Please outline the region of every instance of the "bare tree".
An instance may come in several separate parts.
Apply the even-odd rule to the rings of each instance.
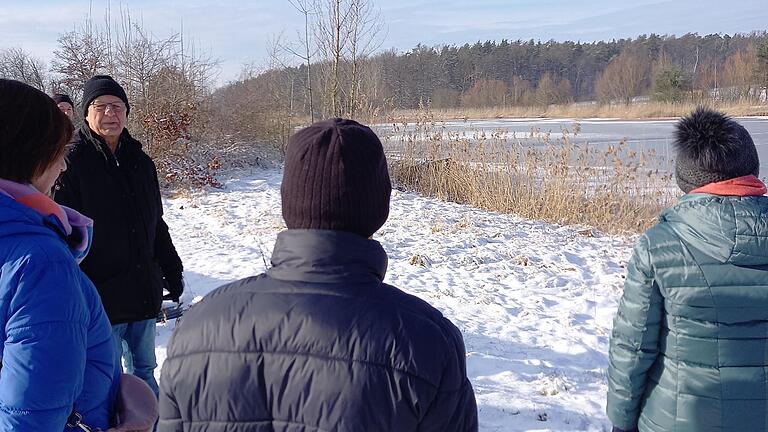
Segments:
[[[342,113],[341,88],[340,81],[342,62],[349,38],[349,23],[351,15],[349,4],[351,0],[319,0],[318,7],[318,20],[315,27],[315,35],[319,50],[330,66],[330,72],[324,75],[327,81],[326,91],[330,115],[339,117]]]
[[[20,48],[9,48],[0,51],[0,77],[21,81],[45,91],[47,90],[46,85],[48,79],[45,66],[43,62]]]
[[[313,92],[312,81],[312,59],[315,52],[311,49],[310,32],[310,15],[316,15],[315,4],[307,0],[288,0],[291,5],[304,16],[304,34],[299,36],[299,40],[304,50],[301,54],[297,51],[289,47],[285,48],[294,55],[306,62],[307,74],[305,88],[307,93],[308,109],[311,122],[314,122]]]
[[[504,106],[506,102],[506,98],[508,91],[508,85],[503,81],[498,80],[480,79],[471,88],[462,94],[460,99],[462,107],[493,107]]]
[[[643,53],[632,50],[626,49],[611,61],[597,80],[596,85],[596,91],[598,98],[601,102],[610,102],[616,100],[620,100],[627,104],[631,102],[634,97],[640,95],[647,86],[650,70],[648,58],[644,58]]]
[[[512,82],[510,94],[511,99],[510,104],[516,106],[527,105],[531,102],[529,97],[533,91],[530,82],[516,75],[512,77]]]
[[[535,100],[537,105],[544,106],[548,106],[548,105],[556,102],[557,87],[551,73],[547,72],[540,77],[535,94]]]
[[[361,61],[365,60],[370,54],[380,47],[383,42],[382,31],[384,27],[380,12],[374,8],[371,0],[351,0],[349,7],[350,11],[349,30],[349,60],[351,64],[351,73],[348,103],[348,112],[351,117],[355,117],[360,97],[362,80],[360,76],[361,66]]]
[[[115,36],[109,45],[114,47],[114,69],[112,73],[119,77],[129,96],[138,111],[143,114],[151,110],[155,99],[150,97],[156,77],[164,70],[180,68],[180,61],[176,62],[180,48],[180,38],[176,33],[164,39],[157,39],[151,36],[142,25],[133,21],[129,12],[123,12],[119,21]]]
[[[74,93],[79,94],[85,82],[98,73],[107,72],[107,65],[106,56],[108,41],[101,32],[95,30],[93,24],[89,20],[77,30],[69,31],[58,38],[59,48],[54,51],[54,58],[52,64],[52,70],[60,75],[59,84]]]
[[[293,128],[295,90],[298,73],[296,69],[287,66],[287,59],[283,56],[290,53],[285,50],[282,33],[274,37],[269,43],[269,63],[268,68],[270,72],[262,77],[262,82],[269,90],[266,94],[269,99],[272,117],[269,128],[273,140],[277,145],[281,155],[284,155],[288,140]]]
[[[378,49],[383,41],[383,23],[379,11],[374,8],[372,0],[320,0],[316,3],[317,19],[314,27],[315,37],[319,52],[322,57],[320,64],[328,69],[323,75],[326,79],[325,90],[329,113],[334,116],[345,115],[355,116],[361,97],[363,64],[371,53]],[[342,83],[342,69],[346,72]]]
[[[738,51],[728,57],[724,66],[723,79],[725,86],[729,87],[725,94],[733,99],[746,99],[756,95],[756,91],[754,71],[757,64],[756,48],[750,44],[746,49]]]
[[[113,19],[109,7],[103,25],[96,24],[90,17],[78,28],[61,36],[53,63],[54,71],[58,73],[57,87],[65,89],[76,98],[81,94],[83,85],[93,76],[100,73],[108,73],[123,85],[133,108],[128,120],[130,130],[144,142],[149,153],[156,158],[161,171],[176,173],[178,177],[185,177],[177,173],[193,173],[201,163],[192,160],[198,149],[205,153],[203,144],[190,147],[193,131],[204,131],[206,119],[201,108],[210,93],[210,87],[219,62],[204,53],[195,52],[194,43],[186,45],[182,34],[173,34],[164,38],[155,37],[144,26],[141,20],[135,21],[127,9],[121,9],[119,15]]]

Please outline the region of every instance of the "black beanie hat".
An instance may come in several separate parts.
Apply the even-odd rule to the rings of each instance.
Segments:
[[[704,108],[699,108],[690,115],[681,119],[676,126],[674,145],[677,151],[675,172],[677,184],[685,193],[708,184],[748,175],[758,176],[760,164],[756,148],[750,135],[745,128],[722,113]]]
[[[122,87],[110,76],[106,75],[96,75],[86,82],[83,89],[83,96],[81,108],[83,117],[86,118],[88,107],[92,101],[100,96],[109,95],[120,98],[126,104],[126,114],[130,113],[130,107],[126,93]]]
[[[57,104],[64,102],[69,103],[74,109],[75,105],[72,100],[68,95],[59,93],[57,93],[52,96],[52,98],[56,103]]]
[[[386,160],[380,140],[371,129],[352,120],[342,119],[333,119],[315,123],[297,132],[291,137],[287,148],[281,192],[283,217],[289,229],[320,229],[352,232],[368,238],[384,224],[389,214],[391,186]]]

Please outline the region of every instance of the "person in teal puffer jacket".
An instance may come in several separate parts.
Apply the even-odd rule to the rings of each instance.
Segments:
[[[120,370],[115,357],[111,327],[95,287],[79,268],[78,263],[89,250],[92,220],[56,203],[48,196],[56,179],[65,166],[65,146],[71,135],[71,124],[52,99],[40,91],[18,81],[0,79],[0,341],[0,431],[42,431],[49,432],[78,430],[66,426],[73,411],[81,415],[83,423],[95,429],[104,430],[111,425],[119,383]]]
[[[609,355],[607,412],[615,431],[686,432],[728,431],[749,432],[768,431],[768,199],[765,186],[759,179],[759,161],[755,146],[747,130],[728,117],[708,109],[699,109],[677,124],[675,145],[677,150],[675,175],[678,185],[686,193],[675,206],[662,213],[657,224],[641,236],[634,249],[612,334]]]

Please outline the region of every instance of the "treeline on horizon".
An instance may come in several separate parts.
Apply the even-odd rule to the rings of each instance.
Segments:
[[[638,96],[673,102],[692,97],[732,99],[760,98],[760,90],[768,85],[768,37],[764,31],[749,34],[673,35],[643,35],[636,38],[591,42],[521,41],[487,41],[461,45],[417,46],[407,52],[387,51],[370,56],[359,67],[364,70],[356,108],[413,109],[427,103],[433,108],[549,105],[585,101],[624,102]],[[231,89],[243,90],[243,81],[267,88],[281,87],[280,98],[299,112],[308,108],[306,63],[298,66],[276,68],[230,85],[219,92]],[[321,62],[313,65],[314,107],[323,107],[326,65]],[[338,83],[339,87],[346,88],[353,83]],[[727,89],[716,94],[715,89]]]
[[[768,32],[760,31],[747,34],[673,35],[644,35],[634,38],[592,42],[522,41],[487,41],[461,45],[417,46],[406,52],[391,50],[366,54],[354,48],[359,45],[370,47],[376,37],[344,38],[342,33],[316,32],[296,41],[274,41],[271,51],[271,65],[262,73],[247,72],[237,81],[217,90],[213,95],[214,105],[227,108],[224,117],[236,133],[244,136],[252,132],[283,143],[295,126],[319,118],[340,116],[379,121],[396,111],[421,108],[466,110],[487,107],[543,106],[589,101],[601,104],[628,104],[638,97],[672,103],[685,101],[749,103],[765,99],[765,89],[768,85]]]
[[[387,75],[395,78],[392,82],[406,87],[411,97],[395,99],[398,107],[411,108],[417,105],[420,99],[430,99],[434,107],[483,106],[498,104],[527,105],[597,100],[603,102],[643,95],[653,95],[665,100],[681,97],[664,91],[659,82],[671,73],[678,75],[680,90],[707,90],[724,86],[737,86],[751,83],[741,76],[746,68],[748,76],[756,66],[757,47],[768,48],[765,33],[749,35],[686,35],[681,37],[656,35],[594,43],[514,41],[507,40],[433,48],[418,46],[411,51],[392,59],[395,66]],[[421,80],[408,81],[408,76],[419,76],[408,72],[414,62],[427,65],[429,69],[423,71]],[[629,92],[622,93],[620,88],[612,88],[612,84],[627,85]],[[483,88],[489,85],[496,86],[496,92],[484,92]],[[506,100],[492,99],[489,94],[506,95]]]
[[[213,173],[225,159],[242,160],[255,151],[261,158],[273,153],[279,157],[294,128],[321,118],[348,117],[368,121],[389,121],[397,111],[423,108],[469,110],[486,107],[542,107],[588,101],[604,105],[628,104],[639,96],[667,102],[765,101],[768,84],[768,33],[763,31],[741,34],[642,35],[636,38],[591,42],[507,40],[433,46],[419,45],[405,52],[381,49],[383,24],[371,0],[330,0],[316,5],[309,0],[291,0],[291,4],[305,16],[305,31],[293,40],[274,39],[270,45],[269,64],[258,70],[246,66],[238,80],[215,89],[216,54],[199,51],[183,33],[157,38],[126,10],[99,23],[89,18],[77,28],[61,34],[49,65],[19,47],[0,47],[0,77],[24,81],[45,91],[69,93],[78,103],[83,83],[95,74],[108,73],[124,85],[132,106],[128,127],[155,159],[165,180],[214,185]]]

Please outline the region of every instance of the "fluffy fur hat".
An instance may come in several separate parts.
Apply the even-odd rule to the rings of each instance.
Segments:
[[[722,113],[706,108],[699,108],[690,115],[681,119],[676,126],[674,145],[677,151],[675,172],[677,184],[685,193],[707,184],[748,175],[759,175],[759,160],[756,148],[750,135],[744,127]]]

